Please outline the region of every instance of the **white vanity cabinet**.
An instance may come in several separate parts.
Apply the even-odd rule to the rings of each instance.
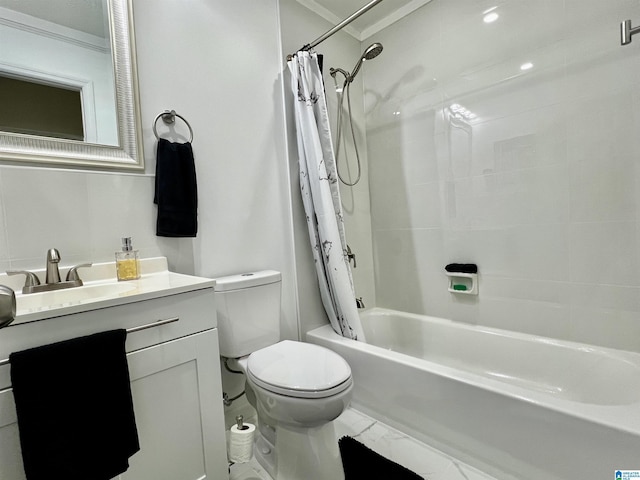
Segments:
[[[228,480],[219,356],[213,288],[209,287],[186,292],[29,322],[15,324],[0,330],[0,360],[8,357],[10,352],[115,328],[131,328],[164,320],[179,319],[172,322],[129,333],[127,337],[128,361],[136,420],[141,450],[129,459],[130,469],[119,477],[123,480]],[[0,366],[0,480],[23,480],[25,475],[23,470],[14,400],[10,386],[9,365]]]

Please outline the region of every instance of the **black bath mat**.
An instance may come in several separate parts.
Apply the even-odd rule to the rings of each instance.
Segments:
[[[349,436],[344,436],[338,441],[345,476],[345,480],[385,479],[394,480],[424,480],[424,478],[404,467],[382,456]]]

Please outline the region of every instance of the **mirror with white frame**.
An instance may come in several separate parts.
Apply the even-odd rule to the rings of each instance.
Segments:
[[[0,104],[5,105],[0,111],[0,160],[6,164],[28,163],[124,170],[143,170],[144,162],[141,141],[141,131],[132,11],[132,0],[0,0]]]

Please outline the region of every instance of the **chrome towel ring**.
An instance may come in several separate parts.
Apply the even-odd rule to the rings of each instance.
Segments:
[[[160,139],[156,128],[157,122],[161,117],[165,124],[170,125],[174,123],[176,117],[180,118],[187,126],[189,130],[190,134],[190,138],[187,142],[192,143],[193,139],[193,129],[189,123],[184,117],[177,113],[173,110],[166,110],[161,113],[154,119],[153,126],[153,131],[156,138]]]

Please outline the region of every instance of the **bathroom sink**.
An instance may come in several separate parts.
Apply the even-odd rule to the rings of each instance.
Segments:
[[[68,289],[29,294],[20,294],[16,295],[17,309],[17,314],[26,313],[30,311],[36,311],[44,309],[49,309],[96,301],[117,296],[131,292],[136,288],[136,284],[116,282],[94,285],[88,285]]]
[[[119,282],[116,277],[116,267],[114,262],[95,263],[82,271],[83,286],[26,294],[16,293],[16,312],[11,327],[30,322],[148,300],[206,288],[213,288],[215,280],[187,275],[169,271],[167,259],[163,257],[140,258],[141,279]],[[9,275],[0,273],[0,285],[4,285],[16,292],[21,292],[25,279],[21,276]],[[45,278],[45,270],[32,270],[41,280]]]

